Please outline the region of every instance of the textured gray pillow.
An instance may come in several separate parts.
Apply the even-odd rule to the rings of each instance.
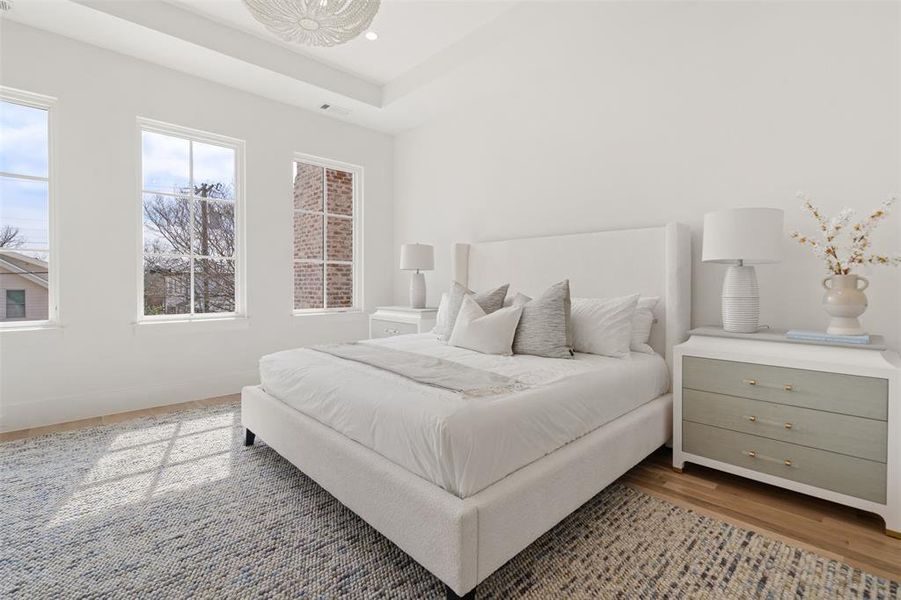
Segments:
[[[510,284],[505,284],[493,290],[477,294],[457,282],[453,282],[449,298],[448,304],[447,327],[445,333],[441,337],[445,340],[449,339],[453,331],[456,320],[462,304],[464,295],[471,295],[473,299],[484,311],[486,315],[496,311],[502,307]]]
[[[565,280],[548,288],[541,297],[533,300],[522,294],[517,294],[513,305],[523,304],[523,310],[513,343],[513,354],[526,354],[554,358],[572,358],[572,336],[570,320],[571,305],[569,281]]]

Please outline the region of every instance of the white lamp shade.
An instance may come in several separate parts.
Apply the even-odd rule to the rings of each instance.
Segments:
[[[740,260],[746,263],[776,263],[782,259],[784,213],[781,209],[769,208],[738,208],[712,212],[705,215],[704,221],[702,261],[707,262],[733,263]]]
[[[434,251],[433,246],[424,244],[405,244],[401,245],[400,264],[400,270],[432,270],[434,267]]]

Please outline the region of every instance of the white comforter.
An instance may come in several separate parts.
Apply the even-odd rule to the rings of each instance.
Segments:
[[[523,355],[505,356],[487,355],[446,345],[429,333],[366,341],[406,351],[426,354],[512,377],[531,386],[525,391],[480,398],[465,398],[454,392],[427,386],[388,372],[307,349],[288,350],[264,356],[260,362],[261,383],[266,392],[303,413],[366,446],[399,465],[461,497],[470,496],[520,468],[668,391],[668,371],[661,356],[635,353],[624,360],[578,353],[573,360],[543,358]]]

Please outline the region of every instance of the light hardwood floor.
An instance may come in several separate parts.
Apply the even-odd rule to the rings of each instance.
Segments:
[[[695,511],[850,564],[878,575],[901,581],[901,540],[888,537],[883,532],[883,522],[879,517],[847,507],[699,466],[688,464],[683,474],[674,472],[671,467],[671,452],[662,448],[623,476],[622,481],[646,492]],[[239,401],[239,394],[173,405],[0,434],[0,441],[14,440],[85,427],[119,422],[143,416],[163,414],[210,405]]]

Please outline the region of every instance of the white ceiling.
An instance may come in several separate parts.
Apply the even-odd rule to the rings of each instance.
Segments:
[[[225,25],[241,30],[377,84],[385,84],[395,79],[499,16],[514,5],[516,1],[486,0],[382,0],[381,7],[369,29],[379,34],[378,40],[370,41],[361,36],[345,44],[328,48],[312,47],[284,41],[271,33],[251,15],[242,0],[164,0],[169,3],[184,8]]]
[[[378,130],[394,133],[416,126],[436,114],[454,107],[464,90],[452,83],[463,64],[477,65],[486,51],[515,32],[521,19],[543,3],[520,0],[384,0],[371,28],[380,35],[375,42],[361,37],[343,45],[329,48],[311,48],[285,42],[270,33],[245,10],[242,0],[17,0],[0,21],[11,20],[181,71],[296,106],[318,112],[324,103],[344,109],[321,114]],[[469,96],[485,93],[488,81],[464,89]]]

